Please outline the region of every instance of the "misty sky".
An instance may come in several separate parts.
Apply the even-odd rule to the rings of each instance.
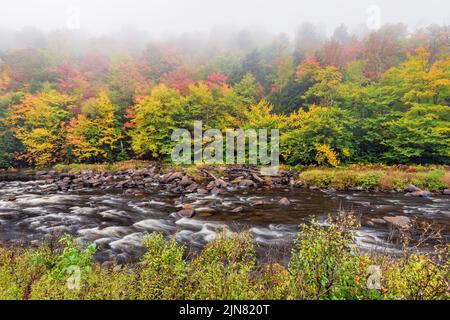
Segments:
[[[216,26],[231,25],[239,28],[252,26],[263,27],[267,31],[275,33],[281,32],[292,33],[304,20],[325,26],[329,33],[342,22],[353,28],[366,23],[370,14],[366,10],[371,4],[380,7],[380,22],[405,22],[413,29],[433,23],[442,24],[450,24],[450,1],[446,0],[281,0],[83,0],[0,0],[0,28],[17,29],[30,26],[46,30],[67,28],[67,26],[79,26],[84,30],[97,34],[113,32],[129,26],[145,30],[155,35],[188,32],[207,31]],[[79,20],[74,18],[79,10]]]

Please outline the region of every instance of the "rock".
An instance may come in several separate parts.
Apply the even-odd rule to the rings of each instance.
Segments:
[[[186,203],[182,205],[183,209],[193,209],[193,207],[191,203]]]
[[[116,265],[113,269],[114,272],[118,272],[122,271],[123,267],[121,264],[117,264],[119,265]]]
[[[411,193],[413,192],[422,191],[421,189],[411,184],[407,186],[406,186],[404,190],[406,192],[411,192]]]
[[[241,206],[240,206],[236,208],[231,211],[233,213],[239,213],[243,211],[243,207]]]
[[[290,203],[291,203],[289,199],[285,197],[284,197],[280,199],[278,203],[281,205],[286,206],[290,205]]]
[[[215,189],[215,183],[216,182],[212,181],[206,186],[206,190],[211,191],[214,187]]]
[[[299,180],[295,182],[294,185],[295,188],[301,188],[305,186],[303,182]]]
[[[255,181],[254,183],[252,180],[247,179],[244,179],[239,181],[239,186],[242,187],[256,187]]]
[[[187,218],[192,218],[194,216],[195,212],[196,211],[192,208],[186,208],[181,210],[177,213],[181,216]]]
[[[445,189],[443,192],[444,195],[450,195],[450,189]]]
[[[6,197],[6,201],[13,202],[17,200],[16,197],[12,196],[7,198]]]
[[[180,182],[179,185],[183,187],[184,187],[188,186],[192,184],[192,180],[187,176],[183,176],[183,177]]]
[[[111,261],[104,261],[101,265],[102,268],[110,268],[113,264],[113,262]]]
[[[423,191],[422,190],[418,191],[412,192],[405,194],[405,196],[420,197],[429,197],[433,194],[432,193],[428,191]]]
[[[372,218],[374,219],[370,219],[370,221],[376,224],[386,224],[386,220],[385,220],[378,218]]]
[[[256,206],[260,206],[265,204],[264,200],[258,200],[254,202],[253,205]]]
[[[198,194],[207,194],[208,192],[206,189],[202,188],[198,188],[197,191]]]
[[[197,190],[198,186],[198,184],[196,183],[192,183],[192,184],[188,186],[185,190],[187,191],[185,192],[191,193],[195,192]]]
[[[411,220],[411,219],[405,216],[396,216],[392,217],[390,216],[387,216],[383,217],[384,220],[392,224],[397,227],[402,228],[407,228],[410,226]]]
[[[221,192],[219,188],[215,187],[211,190],[211,194],[216,195],[220,193]]]
[[[212,213],[216,211],[215,209],[208,206],[203,206],[205,207],[200,207],[195,209],[195,212],[196,214],[201,213]]]
[[[183,173],[181,172],[176,172],[172,173],[167,179],[167,182],[170,182],[176,179],[180,179],[180,181],[183,177]]]
[[[216,187],[221,188],[226,188],[228,185],[228,183],[222,179],[217,179],[216,181],[215,179],[215,183],[214,181]]]

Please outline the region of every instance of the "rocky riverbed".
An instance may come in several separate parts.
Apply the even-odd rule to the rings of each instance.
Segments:
[[[249,167],[228,167],[220,171],[200,167],[196,172],[172,171],[166,172],[162,166],[153,165],[143,169],[108,172],[82,171],[75,173],[49,171],[21,174],[16,173],[0,174],[0,241],[7,243],[36,243],[49,234],[71,233],[84,243],[95,242],[98,246],[97,260],[106,261],[116,259],[122,262],[130,261],[142,255],[142,240],[148,232],[159,231],[176,239],[194,249],[201,247],[226,226],[230,232],[249,230],[253,235],[260,252],[274,251],[281,255],[287,254],[300,224],[307,221],[314,215],[321,221],[325,221],[327,215],[346,210],[361,216],[362,227],[358,234],[358,243],[363,248],[369,249],[380,248],[394,252],[397,246],[389,241],[393,230],[409,228],[416,222],[431,222],[441,230],[447,240],[450,233],[450,197],[442,194],[432,194],[409,185],[405,193],[387,193],[352,190],[324,190],[300,184],[295,173],[281,170],[278,175],[270,177],[261,175],[258,169]]]

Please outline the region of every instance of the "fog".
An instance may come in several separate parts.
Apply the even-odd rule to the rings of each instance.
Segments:
[[[291,35],[302,22],[308,21],[320,26],[329,35],[338,24],[345,23],[353,32],[362,26],[376,29],[380,24],[403,22],[412,30],[431,24],[450,24],[450,1],[440,0],[326,0],[204,0],[83,0],[17,0],[13,1],[1,0],[0,11],[0,29],[19,30],[25,27],[33,27],[44,31],[67,29],[79,29],[90,34],[96,35],[116,32],[125,28],[141,30],[153,36],[164,36],[176,34],[207,32],[214,28],[225,29],[258,28],[274,34],[282,32]]]

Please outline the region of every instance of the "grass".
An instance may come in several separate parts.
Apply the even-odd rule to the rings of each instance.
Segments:
[[[225,231],[200,252],[187,257],[186,248],[173,240],[167,240],[159,233],[150,234],[145,241],[146,252],[140,262],[119,269],[112,266],[106,269],[91,259],[96,248],[92,245],[81,249],[71,237],[64,237],[57,243],[49,241],[35,248],[22,248],[16,247],[0,248],[0,299],[7,299],[420,299],[448,299],[449,253],[449,246],[437,246],[434,252],[418,253],[405,249],[401,257],[395,258],[382,254],[363,254],[355,248],[355,232],[359,226],[353,215],[342,215],[329,219],[327,228],[316,222],[302,226],[287,266],[276,262],[264,263],[256,259],[254,243],[249,233],[238,233],[226,236]]]
[[[87,164],[59,164],[55,165],[52,169],[58,172],[70,172],[74,173],[86,170],[91,170],[95,172],[114,172],[127,170],[131,169],[136,170],[141,169],[147,167],[153,163],[148,161],[134,160],[128,160],[128,161],[109,163]]]
[[[301,182],[309,186],[315,186],[321,188],[334,188],[338,189],[359,188],[366,190],[378,190],[391,191],[389,190],[403,191],[406,186],[412,184],[422,189],[436,192],[441,191],[450,187],[450,169],[446,167],[395,166],[391,167],[385,166],[374,166],[352,166],[345,168],[311,168],[307,169],[300,174],[299,178]]]

